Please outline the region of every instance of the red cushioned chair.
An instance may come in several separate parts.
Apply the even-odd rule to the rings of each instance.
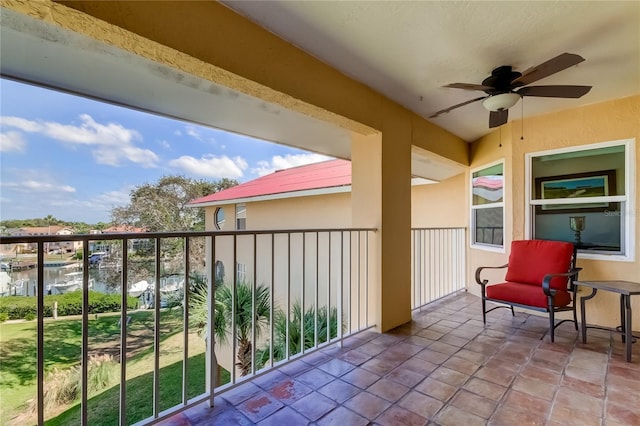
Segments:
[[[514,316],[514,306],[548,313],[550,324],[550,340],[554,342],[554,331],[557,326],[566,321],[573,321],[577,330],[576,296],[577,288],[574,283],[578,278],[578,273],[582,268],[576,268],[576,249],[573,244],[565,242],[541,240],[512,241],[508,264],[497,267],[478,267],[475,276],[476,281],[482,288],[482,300],[483,320],[486,325],[486,313],[499,308],[510,308]],[[506,268],[505,282],[489,285],[486,279],[481,279],[481,272],[485,269],[499,269]],[[573,320],[564,320],[555,325],[554,313],[562,311],[573,311]],[[496,302],[502,305],[486,310],[486,301]]]

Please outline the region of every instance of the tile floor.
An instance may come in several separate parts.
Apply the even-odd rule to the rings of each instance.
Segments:
[[[556,330],[556,342],[551,344],[546,334],[548,319],[521,312],[512,317],[509,310],[501,309],[488,313],[488,325],[483,327],[479,298],[468,294],[460,294],[441,300],[414,314],[412,322],[384,334],[369,331],[349,338],[342,348],[331,347],[311,354],[216,397],[214,409],[203,403],[162,422],[163,425],[340,425],[533,425],[640,425],[640,344],[634,345],[632,363],[624,362],[624,347],[618,335],[600,330],[588,330],[588,344],[581,343],[572,323],[565,323]]]

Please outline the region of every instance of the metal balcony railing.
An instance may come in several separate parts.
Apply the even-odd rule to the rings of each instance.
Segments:
[[[97,423],[92,405],[96,396],[90,394],[90,355],[104,342],[95,337],[100,323],[98,315],[91,312],[98,297],[92,290],[118,294],[121,308],[115,314],[101,313],[100,320],[117,314],[119,331],[113,343],[119,360],[118,391],[115,424],[153,423],[206,400],[213,404],[214,395],[232,388],[237,384],[321,347],[340,343],[343,338],[374,326],[373,299],[375,236],[375,229],[307,229],[267,231],[140,233],[4,237],[0,241],[15,251],[35,246],[35,279],[23,297],[34,297],[36,308],[36,381],[34,393],[36,404],[33,420],[42,425],[59,413],[50,414],[45,407],[45,383],[47,379],[48,352],[57,344],[58,336],[46,335],[56,322],[45,316],[45,296],[63,287],[46,282],[47,245],[79,241],[82,245],[80,257],[82,313],[74,319],[80,322],[81,347],[78,356],[80,379],[79,409],[75,423],[84,425]],[[132,377],[139,368],[138,357],[150,353],[148,403],[142,411],[132,411],[129,402],[140,390],[132,387]],[[168,338],[183,352],[177,357],[181,367],[179,384],[167,378],[165,356],[169,351]],[[141,332],[136,328],[144,313],[149,318]],[[192,370],[203,369],[206,377],[192,378]],[[132,296],[138,298],[137,309],[127,308]],[[102,252],[99,256],[89,256],[97,248]],[[204,299],[205,319],[200,318]],[[29,263],[22,257],[21,268]],[[194,390],[193,381],[202,381]],[[209,315],[215,306],[216,316]],[[180,403],[166,402],[178,398]],[[168,388],[171,381],[175,388]]]
[[[466,245],[465,228],[413,228],[412,233],[412,310],[419,309],[425,305],[438,299],[465,289],[466,285]]]

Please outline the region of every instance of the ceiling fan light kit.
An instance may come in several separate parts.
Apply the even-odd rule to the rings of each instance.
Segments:
[[[503,93],[487,97],[483,102],[483,106],[489,111],[496,111],[505,110],[510,108],[516,104],[520,98],[520,95],[516,93]]]
[[[561,98],[580,98],[591,90],[591,86],[560,85],[542,86],[527,86],[530,84],[575,65],[585,61],[580,55],[569,53],[563,53],[543,63],[528,69],[522,73],[512,70],[511,66],[505,65],[495,68],[489,77],[485,78],[481,84],[461,83],[455,83],[449,84],[443,87],[474,91],[484,91],[487,95],[460,103],[432,114],[429,118],[435,118],[442,114],[471,103],[482,100],[483,106],[490,112],[489,121],[489,128],[498,127],[508,122],[508,109],[515,105],[522,96]]]

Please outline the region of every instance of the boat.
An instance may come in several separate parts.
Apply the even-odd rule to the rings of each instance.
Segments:
[[[146,280],[142,280],[133,284],[130,288],[128,292],[130,296],[135,297],[140,297],[144,292],[148,290],[150,286],[148,282]]]
[[[171,275],[173,276],[162,277],[160,281],[160,290],[161,294],[166,295],[171,295],[182,289],[184,285],[185,280],[183,276],[177,275]]]
[[[2,270],[1,272],[0,270],[0,296],[7,296],[11,295],[12,283],[11,277],[10,276],[6,271]]]
[[[53,294],[62,294],[70,292],[79,290],[83,288],[83,271],[78,271],[65,274],[66,279],[58,283],[57,281],[51,284],[48,287]],[[93,280],[91,277],[89,280],[89,288],[93,288]]]

